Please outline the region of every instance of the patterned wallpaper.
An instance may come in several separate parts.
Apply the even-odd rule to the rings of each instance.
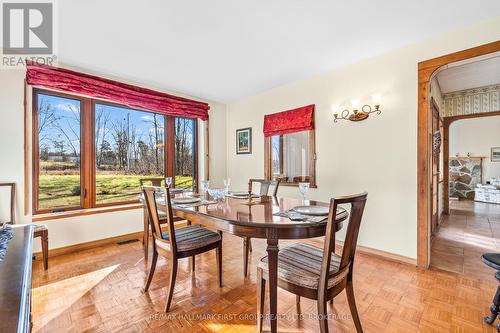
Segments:
[[[441,109],[444,117],[478,113],[500,111],[500,84],[490,86],[482,87],[444,94],[443,97]]]

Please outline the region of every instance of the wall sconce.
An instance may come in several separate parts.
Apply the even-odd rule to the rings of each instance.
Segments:
[[[339,105],[337,104],[332,105],[332,109],[335,123],[339,120],[361,121],[367,119],[371,113],[381,114],[380,106],[381,100],[381,95],[377,94],[372,96],[373,107],[367,104],[366,104],[361,107],[361,111],[359,111],[360,104],[359,100],[355,99],[351,101],[351,105],[353,110],[351,114],[350,109],[344,109],[340,114],[338,113]]]

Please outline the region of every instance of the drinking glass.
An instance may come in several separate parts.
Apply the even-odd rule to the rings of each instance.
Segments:
[[[203,180],[200,182],[201,186],[201,192],[203,196],[203,198],[206,198],[206,193],[210,185],[210,184],[209,180]]]
[[[224,186],[226,194],[228,194],[229,190],[230,182],[231,184],[231,180],[230,178],[226,178],[222,181],[224,182]]]
[[[172,181],[172,177],[166,177],[165,179],[166,187],[169,188],[171,187]]]
[[[301,183],[303,182],[299,183],[299,191],[301,194],[304,201],[306,200],[306,196],[308,192],[310,184],[308,183]]]

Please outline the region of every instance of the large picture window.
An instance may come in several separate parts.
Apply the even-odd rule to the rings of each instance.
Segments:
[[[174,178],[174,187],[195,188],[197,183],[197,120],[167,116],[141,110],[132,109],[122,105],[38,89],[33,90],[33,129],[34,158],[33,169],[33,204],[34,214],[121,204],[137,202],[140,191],[140,178],[160,178],[169,176]]]

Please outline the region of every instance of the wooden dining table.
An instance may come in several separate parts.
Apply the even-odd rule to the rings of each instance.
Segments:
[[[185,205],[172,205],[173,210],[176,216],[183,218],[194,224],[198,224],[211,229],[229,233],[242,237],[267,239],[267,246],[269,273],[269,284],[270,320],[271,332],[277,332],[277,301],[279,240],[302,239],[325,236],[327,220],[319,222],[293,221],[288,218],[274,215],[275,213],[286,211],[301,205],[324,206],[329,207],[327,203],[309,200],[304,200],[289,198],[264,196],[254,200],[256,204],[248,205],[248,199],[243,199],[227,197],[217,203],[192,207]],[[338,209],[336,216],[336,230],[340,230],[349,213],[343,209]],[[159,210],[161,203],[159,199]]]

